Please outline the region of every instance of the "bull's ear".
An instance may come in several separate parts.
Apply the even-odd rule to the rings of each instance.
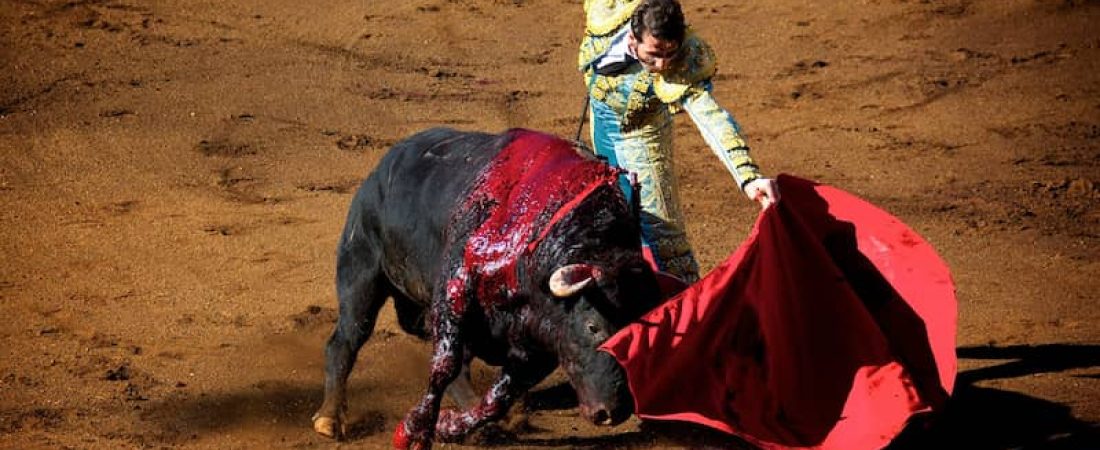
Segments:
[[[594,281],[604,276],[602,270],[595,266],[588,264],[571,264],[559,268],[552,275],[549,280],[549,287],[552,294],[556,297],[563,298],[572,296],[584,289]]]

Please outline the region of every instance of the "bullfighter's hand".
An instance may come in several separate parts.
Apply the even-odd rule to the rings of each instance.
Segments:
[[[743,190],[746,196],[759,203],[763,209],[778,201],[780,197],[779,189],[775,180],[770,178],[758,178],[745,185]]]

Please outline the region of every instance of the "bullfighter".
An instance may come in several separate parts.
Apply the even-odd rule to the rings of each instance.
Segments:
[[[685,110],[692,119],[709,147],[721,161],[745,195],[766,207],[780,198],[774,179],[764,177],[749,153],[749,148],[738,124],[730,113],[719,105],[712,94],[712,79],[716,72],[715,53],[685,22],[681,7],[676,0],[585,0],[586,28],[579,52],[578,64],[588,90],[591,140],[596,153],[635,175],[640,185],[644,245],[659,269],[677,276],[688,282],[697,281],[699,268],[685,232],[672,162],[673,115]],[[623,178],[624,192],[631,193]]]

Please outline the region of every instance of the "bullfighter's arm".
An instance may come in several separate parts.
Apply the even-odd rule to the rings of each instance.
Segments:
[[[711,92],[712,84],[708,79],[694,86],[681,100],[681,106],[693,120],[707,144],[733,176],[739,188],[743,189],[750,182],[762,177],[759,168],[749,154],[749,148],[741,132],[741,128],[731,114],[717,103]]]

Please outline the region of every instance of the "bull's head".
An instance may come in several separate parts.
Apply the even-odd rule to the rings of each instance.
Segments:
[[[549,290],[566,312],[561,330],[554,332],[559,362],[577,393],[581,414],[595,424],[612,426],[623,422],[633,413],[634,405],[623,369],[610,354],[598,350],[599,346],[618,330],[656,304],[658,288],[652,271],[643,261],[617,268],[610,269],[588,264],[571,264],[557,269],[549,279]]]

